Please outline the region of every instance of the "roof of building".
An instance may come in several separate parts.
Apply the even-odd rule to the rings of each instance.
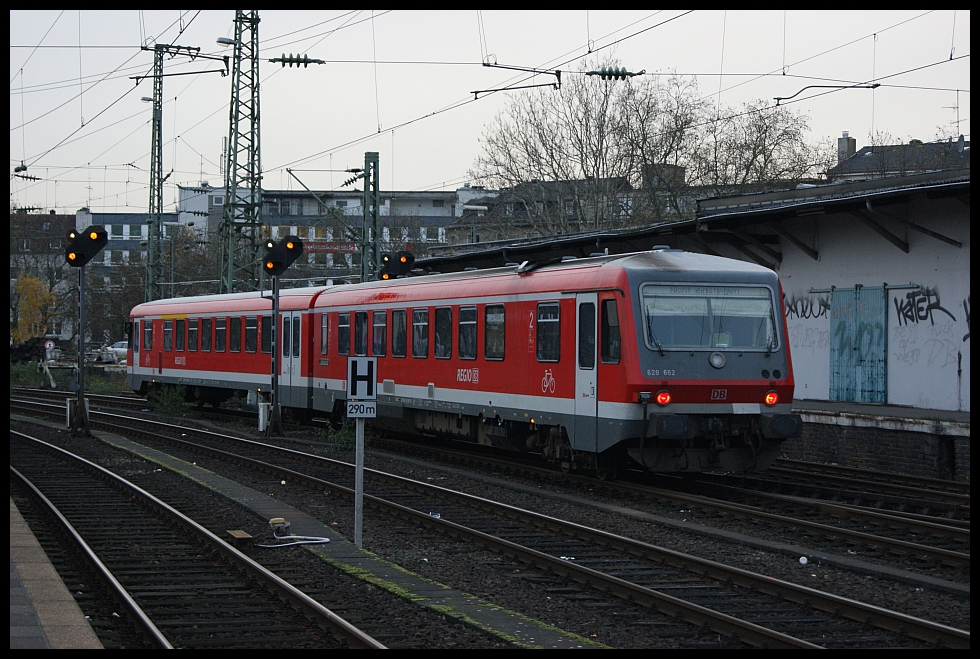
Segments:
[[[829,179],[862,177],[876,177],[902,175],[920,172],[970,168],[970,142],[962,140],[929,143],[913,140],[908,144],[864,147],[842,162],[828,170],[827,175]]]

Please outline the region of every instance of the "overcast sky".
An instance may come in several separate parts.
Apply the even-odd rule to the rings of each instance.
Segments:
[[[473,91],[553,81],[554,77],[480,66],[483,61],[530,68],[560,68],[565,76],[582,74],[581,57],[615,57],[630,70],[696,76],[701,95],[724,106],[791,96],[807,86],[881,82],[878,90],[807,88],[787,106],[809,116],[810,140],[835,139],[847,130],[864,147],[872,132],[886,132],[898,140],[934,140],[939,133],[970,136],[970,11],[640,11],[333,11],[260,11],[262,164],[265,189],[300,188],[284,171],[290,167],[312,189],[337,189],[348,175],[322,170],[362,167],[365,151],[379,151],[381,190],[454,189],[464,184],[479,152],[481,131],[507,103],[509,92],[482,94],[475,101]],[[202,54],[230,54],[215,39],[233,36],[234,11],[10,11],[10,204],[71,213],[88,204],[95,211],[147,211],[152,107],[139,99],[152,95],[152,79],[129,79],[152,71],[153,53],[140,50],[140,44],[167,43],[200,48]],[[173,170],[164,190],[165,211],[176,208],[176,184],[223,186],[219,170],[223,137],[227,137],[230,78],[212,73],[164,78],[164,174]],[[220,69],[217,62],[176,57],[165,62],[165,74]],[[283,67],[265,60],[300,52],[328,63],[302,69]],[[14,168],[23,161],[36,182],[14,177]]]

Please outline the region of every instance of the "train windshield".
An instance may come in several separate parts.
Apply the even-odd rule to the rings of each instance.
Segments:
[[[672,284],[644,284],[641,288],[647,346],[662,352],[667,349],[756,350],[772,351],[776,346],[775,321],[771,291],[768,287],[752,286],[719,286]]]

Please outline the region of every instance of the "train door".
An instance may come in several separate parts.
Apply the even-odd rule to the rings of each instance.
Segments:
[[[574,431],[571,440],[574,448],[581,449],[596,450],[597,442],[597,324],[597,293],[583,293],[576,296],[576,370]]]
[[[282,362],[279,385],[282,405],[305,407],[306,405],[301,375],[300,358],[302,349],[301,332],[301,315],[297,312],[282,312]]]

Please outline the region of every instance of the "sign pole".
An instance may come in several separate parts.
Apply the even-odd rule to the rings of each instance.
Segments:
[[[355,536],[354,543],[357,548],[362,548],[363,508],[363,480],[364,458],[364,440],[365,418],[356,418],[356,450],[355,473]]]
[[[363,494],[364,445],[365,418],[376,418],[377,378],[377,357],[348,357],[347,402],[347,419],[356,419],[355,499],[355,522],[354,543],[357,548],[362,548]]]

